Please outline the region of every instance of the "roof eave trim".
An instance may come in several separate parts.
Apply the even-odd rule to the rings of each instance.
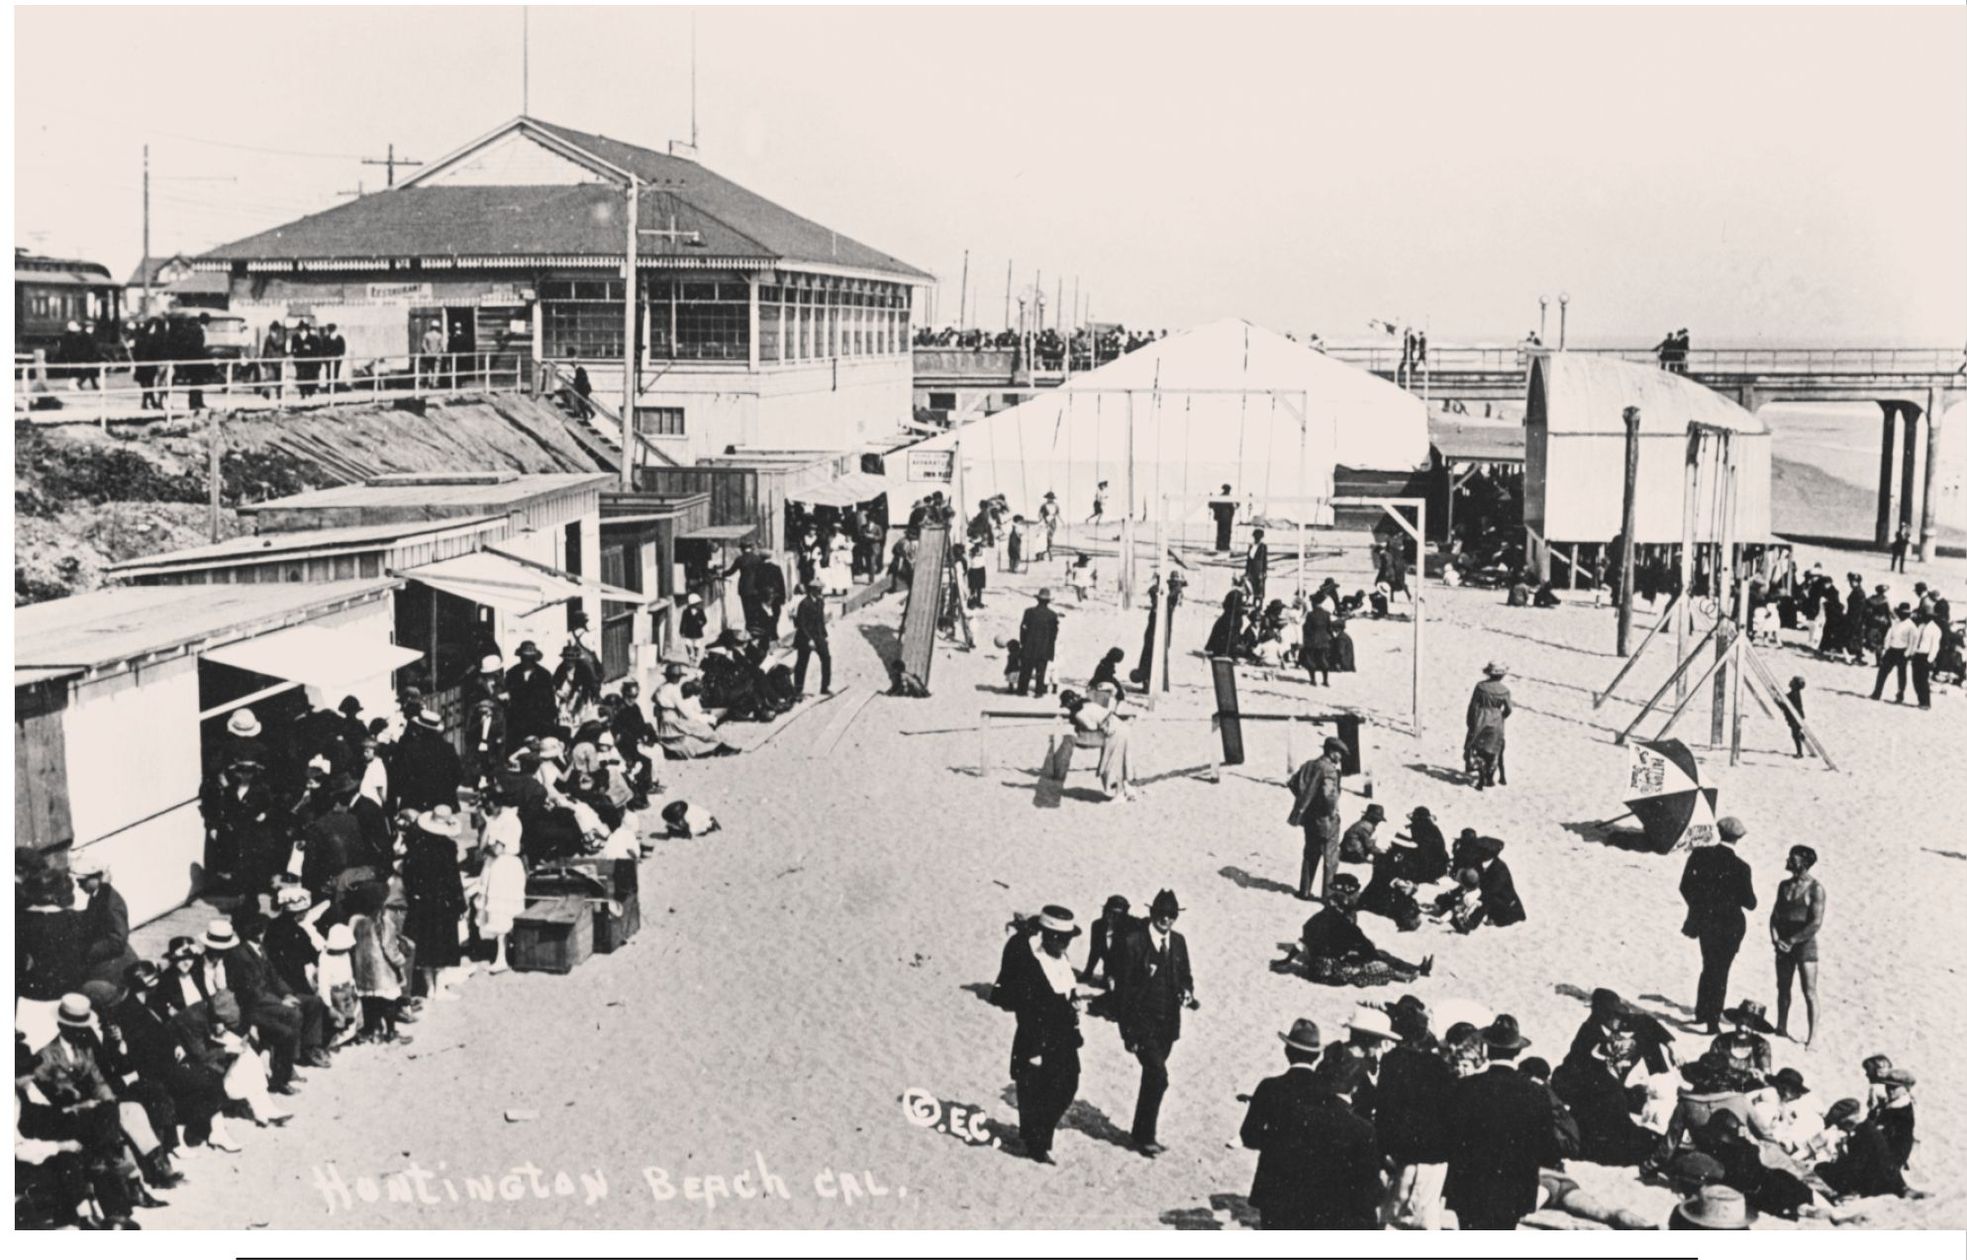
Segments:
[[[546,126],[527,116],[520,115],[426,166],[397,187],[405,188],[417,185],[490,143],[516,131],[524,133],[565,157],[625,186],[635,177],[632,173],[601,158],[591,152],[569,142]]]

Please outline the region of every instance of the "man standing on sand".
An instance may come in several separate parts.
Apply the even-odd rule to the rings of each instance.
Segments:
[[[1888,571],[1903,573],[1910,540],[1909,531],[1903,522],[1899,527],[1889,548],[1889,560]]]
[[[1017,1023],[1011,1054],[1011,1075],[1017,1090],[1020,1134],[1027,1156],[1038,1163],[1055,1164],[1051,1151],[1057,1125],[1076,1095],[1080,1072],[1079,1049],[1083,1043],[1078,1016],[1080,998],[1065,949],[1080,931],[1069,909],[1049,904],[1037,916],[1036,931],[1026,941],[1009,941],[990,1000],[1015,1015]]]
[[[1698,984],[1695,1018],[1711,1037],[1719,1035],[1730,969],[1746,930],[1745,912],[1757,908],[1750,867],[1732,847],[1745,833],[1745,826],[1733,816],[1721,819],[1717,825],[1719,843],[1696,847],[1687,859],[1679,887],[1688,908],[1682,935],[1699,940],[1703,966]]]
[[[1036,595],[1036,603],[1025,611],[1021,620],[1019,638],[1021,649],[1017,693],[1021,696],[1033,695],[1032,684],[1036,684],[1036,696],[1045,694],[1045,674],[1055,654],[1059,616],[1051,608],[1051,593],[1049,588],[1041,588]]]
[[[1896,702],[1902,704],[1905,698],[1907,661],[1915,641],[1918,629],[1910,619],[1910,605],[1902,602],[1897,607],[1894,619],[1883,638],[1872,700],[1882,700],[1882,694],[1888,675],[1896,672],[1897,695]]]
[[[1268,564],[1268,549],[1264,539],[1264,530],[1260,527],[1253,530],[1252,541],[1246,560],[1245,574],[1251,593],[1251,607],[1253,615],[1264,607]]]
[[[1185,938],[1173,928],[1181,910],[1174,892],[1164,888],[1152,899],[1147,928],[1137,931],[1125,955],[1126,976],[1118,988],[1119,1002],[1118,1020],[1125,1047],[1137,1058],[1143,1068],[1131,1135],[1137,1151],[1151,1159],[1166,1150],[1158,1141],[1158,1113],[1168,1085],[1166,1062],[1181,1034],[1182,1010],[1197,1008]]]
[[[1288,784],[1295,801],[1287,821],[1303,828],[1304,845],[1297,899],[1311,900],[1313,878],[1324,864],[1319,897],[1329,902],[1341,844],[1339,802],[1346,744],[1337,735],[1326,738],[1321,755],[1299,767]]]
[[[819,584],[814,581],[803,588],[804,597],[795,609],[794,617],[796,657],[794,671],[794,691],[803,697],[809,657],[818,655],[821,669],[821,695],[831,695],[831,660],[825,616],[825,605]]]
[[[1517,1071],[1513,1061],[1529,1044],[1512,1015],[1503,1014],[1482,1032],[1481,1039],[1488,1069],[1458,1081],[1447,1108],[1448,1156],[1444,1188],[1447,1206],[1456,1214],[1460,1230],[1511,1230],[1536,1207],[1542,1167],[1554,1167],[1561,1158],[1549,1093],[1543,1087]]]
[[[1218,496],[1211,500],[1209,507],[1216,524],[1215,549],[1217,554],[1227,555],[1230,550],[1237,504],[1231,495],[1231,486],[1224,483]]]
[[[1283,1074],[1263,1079],[1252,1093],[1239,1136],[1244,1147],[1260,1153],[1249,1196],[1249,1204],[1260,1214],[1260,1227],[1267,1230],[1310,1228],[1310,1206],[1306,1189],[1313,1141],[1313,1104],[1326,1088],[1314,1073],[1320,1057],[1320,1032],[1314,1020],[1299,1018],[1287,1033],[1279,1033],[1289,1067]]]
[[[1913,685],[1919,709],[1931,709],[1930,680],[1934,663],[1940,654],[1943,638],[1941,627],[1929,612],[1921,611],[1914,615],[1913,622],[1916,628],[1907,658],[1911,668]]]

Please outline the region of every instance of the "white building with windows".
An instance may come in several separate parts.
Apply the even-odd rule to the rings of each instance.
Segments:
[[[631,186],[635,191],[635,406],[645,462],[688,464],[730,448],[851,451],[896,432],[911,414],[911,336],[915,292],[932,278],[899,260],[786,210],[688,159],[520,116],[423,169],[402,184],[213,250],[192,265],[229,277],[229,309],[250,319],[257,337],[272,320],[338,324],[357,376],[365,358],[415,354],[434,325],[450,353],[489,359],[500,374],[546,365],[587,371],[596,401],[613,412],[622,398]]]

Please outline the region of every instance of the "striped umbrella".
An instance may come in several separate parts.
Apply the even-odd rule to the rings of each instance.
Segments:
[[[1679,740],[1665,739],[1653,741],[1636,741],[1629,745],[1629,796],[1625,802],[1656,851],[1665,853],[1679,847],[1711,841],[1715,836],[1717,789],[1702,783],[1699,764],[1687,746]]]

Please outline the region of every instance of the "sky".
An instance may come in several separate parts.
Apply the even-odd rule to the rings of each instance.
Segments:
[[[956,322],[965,249],[977,322],[1002,323],[1008,263],[1022,292],[1042,273],[1047,300],[1102,320],[1173,329],[1229,315],[1332,341],[1366,337],[1371,319],[1426,326],[1436,343],[1515,339],[1537,324],[1543,294],[1554,342],[1563,292],[1575,343],[1649,345],[1683,325],[1696,345],[1939,345],[1967,343],[1967,8],[1885,9],[611,9],[532,6],[529,110],[541,119],[654,146],[690,135],[690,13],[697,14],[697,111],[704,164],[802,214],[937,274],[936,323]],[[18,8],[14,11],[15,243],[132,270],[141,250],[143,144],[152,151],[152,253],[197,252],[327,207],[386,178],[360,157],[439,158],[521,112],[521,13],[519,8]]]

